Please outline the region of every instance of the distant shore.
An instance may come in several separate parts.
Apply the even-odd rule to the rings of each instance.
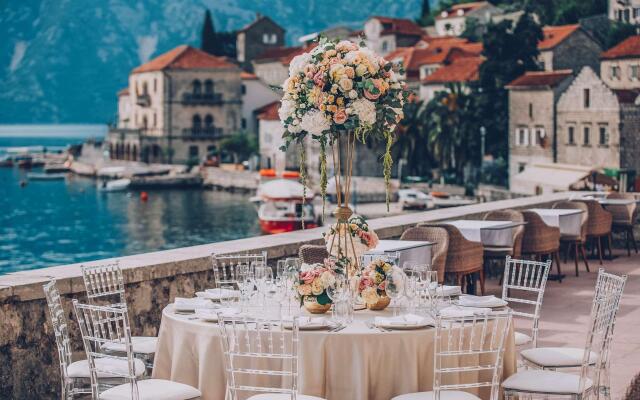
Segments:
[[[0,124],[0,137],[53,137],[76,138],[103,138],[106,134],[109,127],[105,124]]]

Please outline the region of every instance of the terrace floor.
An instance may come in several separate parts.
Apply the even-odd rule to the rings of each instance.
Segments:
[[[580,264],[580,277],[575,277],[573,259],[562,265],[563,272],[568,275],[561,283],[554,281],[548,281],[542,308],[538,346],[561,346],[584,347],[599,264],[598,260],[589,260],[591,272],[584,271],[584,264]],[[628,278],[618,314],[612,348],[611,363],[611,381],[612,389],[611,398],[615,400],[624,399],[625,392],[631,381],[640,371],[640,254],[632,253],[631,257],[627,257],[626,250],[614,249],[614,261],[604,261],[603,268],[608,272],[620,275],[627,274]],[[487,283],[487,294],[501,295],[501,289],[497,279],[489,279]],[[516,321],[516,327],[520,324]]]

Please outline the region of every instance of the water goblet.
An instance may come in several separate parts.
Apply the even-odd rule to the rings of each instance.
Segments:
[[[326,288],[327,296],[332,300],[334,307],[334,318],[338,324],[342,322],[349,317],[345,311],[344,303],[348,301],[349,293],[348,280],[343,274],[335,274],[335,278],[334,283]]]
[[[397,302],[403,294],[404,284],[404,277],[405,275],[392,270],[386,277],[386,281],[385,290],[387,296],[395,303],[393,309],[393,317],[397,316],[397,312],[398,306]]]

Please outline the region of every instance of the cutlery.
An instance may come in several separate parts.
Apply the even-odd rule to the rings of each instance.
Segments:
[[[345,324],[341,324],[343,325],[338,325],[338,326],[330,330],[330,332],[337,332],[342,330],[346,328],[347,325]]]

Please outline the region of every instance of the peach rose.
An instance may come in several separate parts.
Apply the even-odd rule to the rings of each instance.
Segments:
[[[333,119],[336,124],[343,124],[347,119],[347,115],[344,109],[340,109],[334,114]]]
[[[364,92],[364,96],[369,100],[376,100],[380,97],[380,93],[375,94],[370,92],[371,91],[365,90]]]

